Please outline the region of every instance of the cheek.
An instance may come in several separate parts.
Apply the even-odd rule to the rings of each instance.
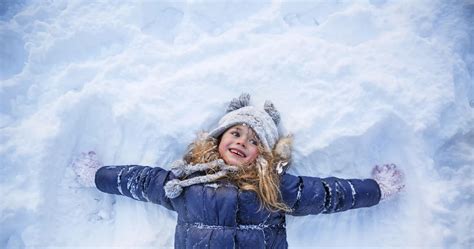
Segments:
[[[249,157],[249,162],[254,162],[252,161],[256,160],[257,157],[259,153],[258,154],[258,149],[256,148],[254,149],[252,149],[249,154],[250,154]]]
[[[218,150],[219,154],[223,155],[222,154],[224,145],[223,147],[222,143],[220,143],[218,147]]]
[[[226,146],[221,142],[218,147],[218,151],[221,157],[225,156],[224,155],[225,150],[226,152]]]

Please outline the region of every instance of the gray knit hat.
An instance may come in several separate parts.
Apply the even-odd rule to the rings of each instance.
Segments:
[[[234,98],[230,103],[227,109],[227,114],[222,117],[218,123],[218,126],[209,133],[209,136],[217,138],[229,128],[235,125],[242,124],[246,124],[254,130],[265,149],[271,151],[279,138],[279,134],[277,126],[280,120],[280,115],[274,106],[270,101],[266,101],[262,110],[250,105],[250,95],[246,93],[242,93],[238,99]]]

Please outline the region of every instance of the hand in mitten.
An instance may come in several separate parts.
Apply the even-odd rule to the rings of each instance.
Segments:
[[[382,196],[381,195],[381,200],[388,199],[390,198],[399,192],[405,187],[404,180],[404,176],[402,171],[397,168],[395,164],[386,164],[382,166],[375,165],[372,171],[372,175],[373,179],[377,182],[380,188]]]
[[[77,177],[77,181],[84,187],[95,187],[95,175],[98,169],[102,167],[102,163],[98,159],[96,153],[93,151],[86,153],[81,153],[80,157],[75,158],[71,164],[71,166]]]

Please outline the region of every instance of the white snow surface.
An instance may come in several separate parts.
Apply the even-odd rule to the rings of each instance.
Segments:
[[[106,165],[140,164],[169,168],[169,164],[180,157],[199,131],[212,129],[224,112],[228,102],[242,92],[251,93],[253,104],[262,105],[266,99],[272,100],[281,114],[283,134],[291,133],[295,137],[293,157],[290,173],[323,177],[368,178],[374,164],[396,163],[406,174],[406,189],[398,197],[373,207],[334,214],[287,218],[289,248],[473,248],[474,136],[474,1],[434,1],[392,1],[379,0],[337,1],[171,1],[1,0],[0,7],[0,248],[173,248],[176,215],[160,206],[102,193],[95,189],[79,187],[69,166],[74,156],[93,149]]]

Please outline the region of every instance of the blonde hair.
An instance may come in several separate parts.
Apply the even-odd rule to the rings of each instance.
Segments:
[[[288,212],[292,210],[282,202],[279,187],[280,181],[280,177],[276,169],[277,165],[281,164],[286,165],[290,160],[288,152],[286,157],[282,158],[280,154],[275,149],[271,152],[266,151],[260,143],[258,149],[259,154],[254,162],[249,165],[241,166],[237,173],[225,176],[235,183],[240,189],[254,191],[259,198],[261,206],[271,211],[281,211]],[[188,163],[192,164],[203,163],[207,163],[221,158],[218,149],[220,140],[215,138],[210,137],[205,134],[201,134],[194,142],[189,145],[188,150],[183,159]],[[277,149],[279,141],[284,141],[286,150],[290,150],[291,144],[291,137],[289,136],[280,139],[275,147]]]

